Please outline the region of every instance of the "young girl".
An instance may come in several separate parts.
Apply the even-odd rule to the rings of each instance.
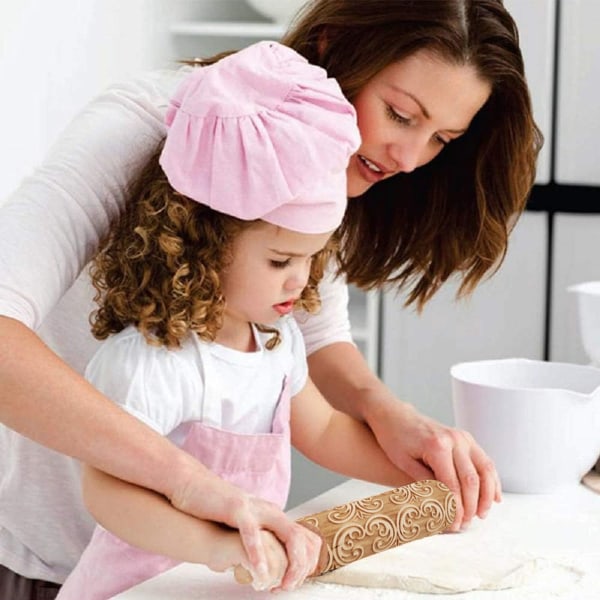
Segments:
[[[91,269],[100,307],[93,317],[93,333],[100,339],[108,338],[89,364],[85,374],[93,384],[135,416],[195,456],[215,474],[240,488],[239,495],[254,494],[284,508],[290,483],[290,441],[307,456],[328,468],[352,476],[397,486],[412,479],[391,464],[365,425],[331,408],[308,378],[303,339],[290,311],[316,312],[320,304],[317,286],[335,250],[335,233],[346,207],[346,163],[360,141],[354,111],[333,80],[288,47],[264,41],[190,75],[176,93],[167,116],[169,130],[164,147],[148,164],[121,219],[112,229]],[[57,597],[67,599],[103,600],[181,561],[199,562],[219,571],[240,564],[253,570],[237,531],[182,514],[165,499],[120,482],[95,469],[86,468],[85,495],[95,517],[125,542],[100,526]],[[271,533],[262,532],[268,557],[264,573],[254,571],[255,586],[292,589],[315,569],[320,544],[308,530],[303,535],[301,571],[287,574],[287,553]]]

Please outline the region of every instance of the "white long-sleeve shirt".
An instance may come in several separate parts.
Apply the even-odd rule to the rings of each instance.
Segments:
[[[50,151],[46,160],[11,196],[0,209],[0,314],[19,320],[38,333],[43,340],[80,374],[99,345],[89,331],[88,317],[93,308],[92,291],[85,268],[110,224],[124,205],[127,187],[139,169],[150,157],[166,133],[163,117],[168,101],[178,82],[190,67],[176,71],[149,73],[138,79],[112,87],[89,104],[74,120]],[[0,425],[0,563],[27,577],[62,582],[77,560],[89,538],[94,524],[81,503],[78,462],[47,449]],[[298,315],[297,320],[303,335],[308,354],[332,343],[351,340],[347,306],[348,294],[344,281],[328,278],[321,284],[322,309],[318,315]]]

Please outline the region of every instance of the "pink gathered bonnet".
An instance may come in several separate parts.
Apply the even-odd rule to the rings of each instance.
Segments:
[[[206,67],[198,68],[184,79],[172,99],[166,115],[168,134],[159,162],[175,190],[218,211],[246,220],[260,219],[291,230],[303,233],[323,233],[336,229],[341,222],[347,201],[346,170],[350,156],[359,148],[360,140],[354,108],[344,97],[339,86],[322,68],[310,64],[294,50],[275,42],[259,42]]]

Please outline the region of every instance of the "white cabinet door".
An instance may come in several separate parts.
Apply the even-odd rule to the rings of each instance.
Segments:
[[[587,185],[600,185],[600,166],[598,148],[600,136],[600,41],[597,24],[600,20],[600,2],[596,0],[563,0],[560,5],[560,27],[557,106],[557,128],[556,133],[557,155],[555,177],[557,183]]]
[[[550,359],[554,361],[588,364],[590,360],[583,348],[579,326],[576,294],[567,292],[567,287],[576,283],[593,280],[600,280],[600,215],[580,214],[555,214],[553,246],[553,274],[552,291]]]
[[[398,397],[411,403],[423,412],[449,424],[453,423],[449,369],[452,364],[463,361],[508,357],[543,358],[547,230],[545,213],[529,212],[523,215],[511,237],[507,256],[499,271],[490,279],[479,286],[469,299],[454,301],[457,286],[453,283],[446,284],[430,302],[419,317],[412,309],[402,308],[403,299],[390,291],[384,295],[381,362],[383,379]]]
[[[38,0],[0,0],[0,79],[2,86],[0,97],[0,113],[2,117],[2,143],[0,147],[0,204],[36,166],[42,162],[48,150],[71,120],[89,101],[106,87],[118,81],[126,80],[143,71],[171,66],[173,62],[166,22],[181,16],[178,12],[182,0],[128,0],[62,0],[58,2],[45,2]]]
[[[284,25],[269,22],[255,11],[243,0],[184,0],[188,11],[171,20],[169,25],[172,36],[172,44],[175,54],[180,58],[209,57],[221,52],[243,48],[261,39],[278,40],[285,30]]]
[[[536,182],[542,184],[550,182],[550,153],[552,138],[552,126],[555,26],[556,0],[506,0],[505,5],[515,20],[519,29],[520,41],[525,64],[526,76],[530,87],[535,119],[545,138],[545,143],[539,156]]]

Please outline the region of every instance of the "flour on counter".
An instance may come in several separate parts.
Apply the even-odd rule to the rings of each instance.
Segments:
[[[526,586],[536,589],[551,580],[553,589],[577,583],[584,574],[572,565],[528,553],[511,551],[510,536],[491,540],[472,531],[465,533],[439,535],[409,543],[394,549],[362,559],[318,578],[318,582],[375,588],[390,588],[413,592],[436,594],[451,594],[476,590],[501,590]],[[484,528],[484,523],[477,523],[476,529]]]
[[[600,579],[600,506],[597,502],[598,497],[581,486],[544,496],[506,494],[500,504],[495,505],[485,520],[475,519],[465,531],[454,534],[448,533],[417,540],[360,560],[318,578],[321,585],[331,583],[372,588],[402,590],[427,594],[448,594],[472,591],[479,597],[478,590],[487,597],[495,596],[493,590],[516,589],[528,599],[568,597],[574,588],[599,589]]]

